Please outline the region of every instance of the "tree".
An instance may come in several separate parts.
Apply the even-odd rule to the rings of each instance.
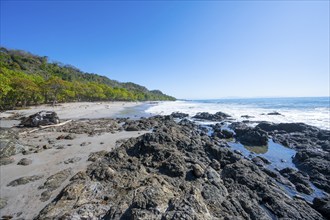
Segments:
[[[53,105],[55,105],[57,102],[59,94],[65,89],[66,85],[65,86],[65,81],[58,77],[54,76],[50,78],[50,79],[46,81],[45,85],[46,85],[45,87],[49,95],[50,94],[51,96],[53,101]]]

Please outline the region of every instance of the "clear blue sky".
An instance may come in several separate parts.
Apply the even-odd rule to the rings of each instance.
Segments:
[[[131,81],[145,86],[150,89],[159,89],[178,98],[189,98],[193,99],[231,97],[300,96],[329,96],[329,1],[166,1],[154,2],[118,1],[112,2],[100,1],[1,1],[1,45],[13,49],[22,49],[40,55],[46,55],[52,60],[73,65],[84,71],[97,73],[119,81]]]

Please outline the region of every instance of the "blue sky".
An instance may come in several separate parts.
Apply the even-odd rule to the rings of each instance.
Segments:
[[[100,74],[119,81],[131,81],[145,86],[150,89],[159,89],[178,98],[197,99],[231,97],[276,97],[299,96],[329,96],[329,1],[161,1],[155,2],[141,1],[1,1],[1,45],[9,48],[26,50],[39,55],[46,55],[52,60],[73,65],[84,71]]]

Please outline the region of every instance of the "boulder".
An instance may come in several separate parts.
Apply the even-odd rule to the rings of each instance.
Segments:
[[[214,114],[211,114],[207,112],[200,112],[202,113],[197,113],[193,118],[201,120],[212,121],[223,121],[223,120],[228,118],[231,117],[231,116],[222,112],[218,112]]]
[[[248,129],[245,133],[240,136],[237,136],[237,140],[241,142],[243,145],[252,146],[264,146],[268,144],[268,137],[267,133],[261,130],[257,129]]]
[[[32,160],[27,158],[23,158],[16,164],[19,165],[26,166],[32,164]]]
[[[11,156],[15,155],[24,151],[27,151],[28,148],[29,147],[24,145],[19,141],[18,137],[17,132],[7,129],[0,129],[0,158],[8,158]]]
[[[55,112],[53,111],[41,111],[37,113],[29,116],[21,121],[20,126],[31,127],[35,127],[49,125],[57,124],[60,122],[59,118]]]
[[[201,177],[204,173],[204,169],[198,164],[194,164],[193,169],[194,174],[197,178]]]
[[[181,119],[189,116],[190,115],[185,113],[179,112],[174,112],[170,115],[174,118],[178,118]]]

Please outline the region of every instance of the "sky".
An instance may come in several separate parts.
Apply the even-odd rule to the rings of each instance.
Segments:
[[[1,1],[0,44],[8,48],[25,50],[37,55],[48,56],[50,60],[72,65],[86,72],[95,73],[123,82],[129,81],[143,85],[150,89],[159,89],[165,93],[183,99],[209,99],[233,97],[293,97],[330,96],[329,63],[329,1],[76,1]]]

